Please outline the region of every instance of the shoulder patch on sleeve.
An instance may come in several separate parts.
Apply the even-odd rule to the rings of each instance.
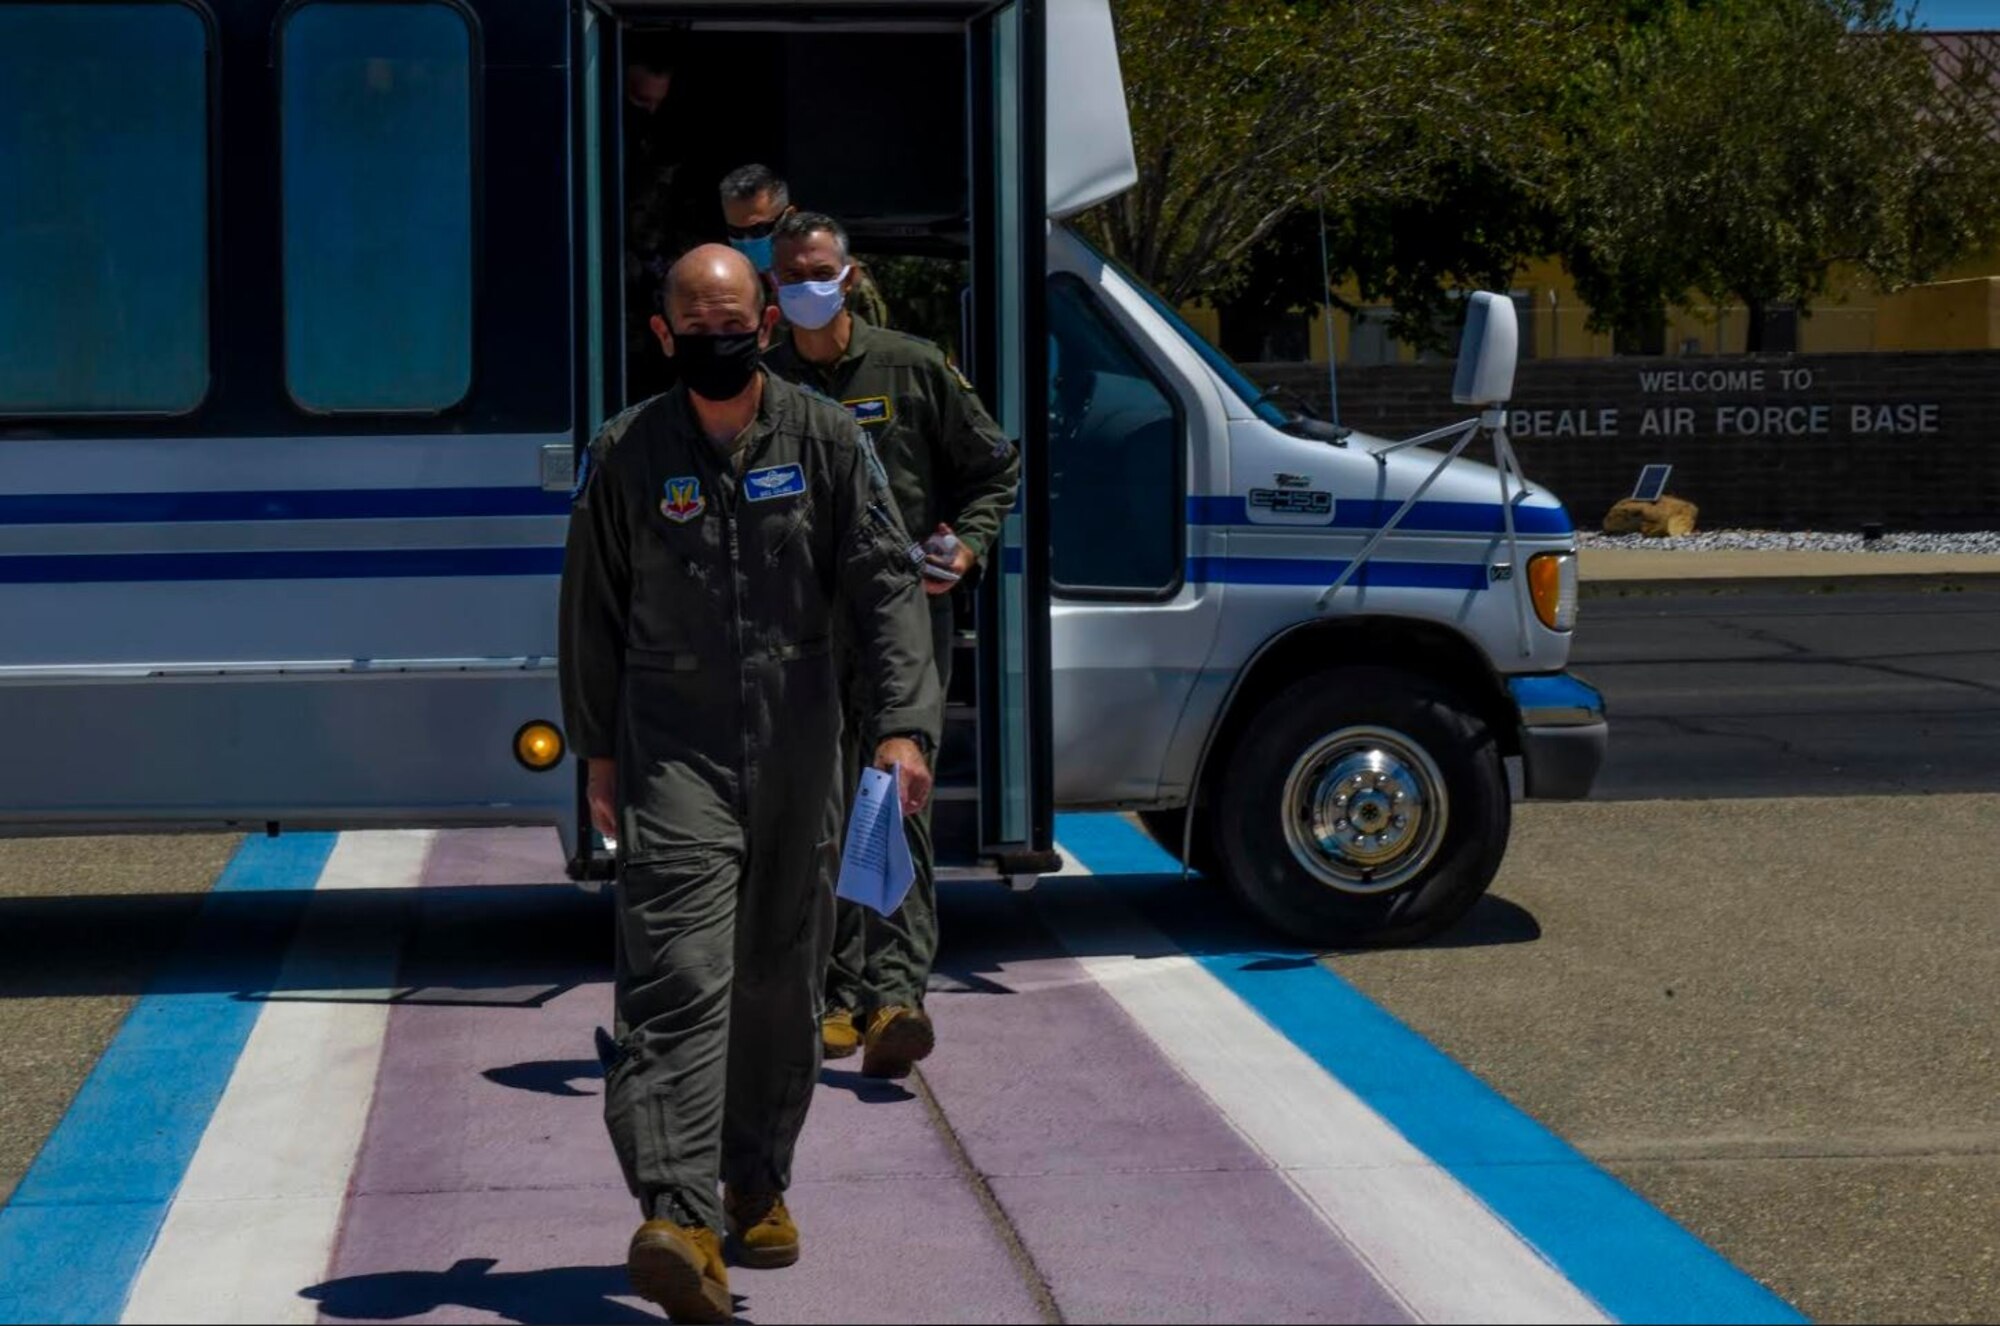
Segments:
[[[969,379],[960,369],[957,364],[947,358],[945,365],[947,372],[965,392],[975,392],[975,388]]]
[[[661,396],[655,396],[629,406],[600,425],[589,446],[589,450],[597,452],[601,461],[604,452],[623,438],[643,411],[661,399]]]

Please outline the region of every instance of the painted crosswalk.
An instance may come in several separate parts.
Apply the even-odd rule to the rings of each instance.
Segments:
[[[1026,897],[971,885],[952,889],[945,913],[950,936],[931,999],[941,1046],[909,1086],[868,1082],[842,1063],[828,1064],[801,1146],[793,1205],[806,1236],[804,1261],[787,1271],[733,1273],[748,1321],[1418,1321],[1799,1320],[1787,1307],[1312,961],[1230,923],[1203,887],[1165,878],[1156,850],[1120,818],[1087,815],[1059,826],[1070,869]],[[210,901],[201,934],[140,1004],[0,1217],[0,1321],[645,1321],[657,1315],[624,1286],[621,1251],[635,1214],[603,1134],[591,1030],[608,1019],[610,992],[599,943],[606,905],[562,884],[553,836],[533,830],[380,832],[249,842]]]

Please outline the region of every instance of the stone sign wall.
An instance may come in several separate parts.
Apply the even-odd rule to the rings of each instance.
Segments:
[[[1853,530],[1870,521],[1905,530],[2000,529],[2000,351],[1807,356],[1531,361],[1520,365],[1508,426],[1526,473],[1562,496],[1581,528],[1596,528],[1613,502],[1629,494],[1643,464],[1673,464],[1669,492],[1698,504],[1702,527]],[[1450,401],[1451,363],[1341,368],[1339,383],[1342,422],[1367,432],[1402,438],[1470,415]],[[1248,368],[1259,382],[1291,388],[1323,409],[1328,388],[1324,365],[1268,364]]]

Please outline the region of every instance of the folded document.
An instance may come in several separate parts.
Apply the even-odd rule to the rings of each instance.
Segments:
[[[892,915],[902,903],[914,879],[914,868],[902,822],[897,770],[864,769],[848,822],[836,892],[838,897],[864,905],[882,915]]]

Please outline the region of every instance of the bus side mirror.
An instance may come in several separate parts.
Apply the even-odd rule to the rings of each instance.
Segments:
[[[1518,347],[1518,326],[1515,306],[1508,296],[1478,291],[1470,296],[1454,379],[1453,394],[1454,403],[1484,408],[1503,405],[1512,398]]]

